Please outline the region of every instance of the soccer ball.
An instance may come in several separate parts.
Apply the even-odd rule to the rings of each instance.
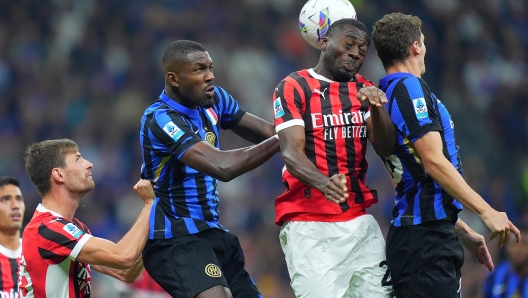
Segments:
[[[349,0],[308,0],[301,10],[299,17],[299,28],[304,39],[313,47],[319,49],[321,40],[325,35],[330,25],[335,21],[345,18],[350,18],[357,19],[356,13],[355,9]]]

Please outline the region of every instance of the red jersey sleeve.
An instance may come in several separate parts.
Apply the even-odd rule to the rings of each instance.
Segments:
[[[74,260],[77,256],[84,245],[88,241],[91,236],[88,229],[83,224],[79,224],[80,222],[74,220],[77,224],[64,218],[54,217],[42,222],[38,229],[37,243],[40,256],[46,262],[50,264],[59,264],[67,258]]]
[[[273,103],[274,113],[274,123],[277,131],[295,125],[299,125],[304,126],[303,114],[305,113],[306,105],[306,96],[305,92],[297,80],[289,76],[280,82],[275,89],[273,97],[274,99]]]

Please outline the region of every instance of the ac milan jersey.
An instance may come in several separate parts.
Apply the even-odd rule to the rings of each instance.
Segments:
[[[48,210],[39,204],[31,220],[26,227],[23,234],[22,251],[19,270],[19,281],[20,297],[73,298],[90,298],[91,280],[90,264],[78,262],[76,258],[84,245],[91,237],[90,232],[86,226],[75,218],[71,221],[52,211]]]
[[[347,179],[347,187],[349,191],[349,199],[340,205],[327,201],[322,193],[317,189],[307,186],[291,175],[287,169],[283,169],[283,181],[287,188],[285,192],[277,198],[275,203],[276,215],[276,223],[280,225],[285,220],[295,220],[297,216],[302,216],[309,214],[335,215],[344,213],[349,210],[353,211],[347,220],[359,215],[354,210],[362,211],[371,205],[377,202],[376,192],[365,186],[365,177],[368,166],[365,158],[367,137],[366,120],[370,115],[368,104],[364,104],[357,99],[357,93],[361,88],[374,85],[359,74],[351,82],[340,82],[332,81],[316,73],[311,69],[292,73],[279,83],[274,93],[274,124],[277,132],[295,125],[305,126],[305,153],[307,157],[324,174],[330,177],[335,174],[344,174]],[[334,221],[323,219],[324,215],[319,221]]]
[[[0,297],[14,298],[18,297],[18,277],[17,279],[18,262],[20,258],[22,248],[21,244],[17,250],[12,250],[0,245]]]

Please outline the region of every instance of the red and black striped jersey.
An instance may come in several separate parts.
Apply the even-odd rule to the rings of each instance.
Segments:
[[[287,188],[285,192],[277,198],[275,203],[276,215],[276,223],[280,225],[285,220],[306,220],[306,214],[313,215],[308,218],[317,221],[325,221],[348,220],[364,213],[364,209],[377,202],[376,192],[365,185],[365,177],[368,166],[365,156],[367,145],[367,133],[366,120],[370,115],[369,105],[361,102],[357,99],[357,93],[361,88],[375,85],[358,74],[354,81],[346,82],[332,81],[316,73],[311,68],[292,73],[278,84],[274,93],[274,124],[277,132],[295,125],[303,126],[305,130],[305,155],[323,174],[330,176],[340,173],[346,175],[349,194],[348,202],[339,205],[327,201],[320,191],[304,184],[290,174],[286,167],[283,171],[283,181]]]
[[[12,298],[18,297],[18,280],[17,276],[18,266],[18,261],[20,260],[21,250],[22,249],[21,244],[17,250],[12,250],[0,245],[0,297],[5,297]]]
[[[48,210],[39,204],[31,220],[26,227],[23,234],[22,255],[19,264],[19,297],[74,298],[90,298],[91,286],[91,273],[89,264],[78,262],[76,258],[84,245],[91,237],[89,229],[81,222],[75,218],[71,221],[52,211]]]

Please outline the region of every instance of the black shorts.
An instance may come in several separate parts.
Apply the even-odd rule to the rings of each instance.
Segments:
[[[214,286],[220,285],[229,287],[234,298],[255,298],[262,297],[250,276],[244,269],[245,261],[238,238],[231,233],[216,229],[210,229],[196,234],[179,236],[171,239],[155,240],[148,240],[143,252],[144,267],[152,278],[172,296],[180,298],[191,298]]]
[[[391,276],[394,292],[396,298],[451,298],[460,297],[461,291],[461,270],[464,260],[464,250],[461,242],[454,232],[454,223],[444,220],[429,222],[420,225],[399,227],[391,226],[387,235],[386,250],[387,261]]]

